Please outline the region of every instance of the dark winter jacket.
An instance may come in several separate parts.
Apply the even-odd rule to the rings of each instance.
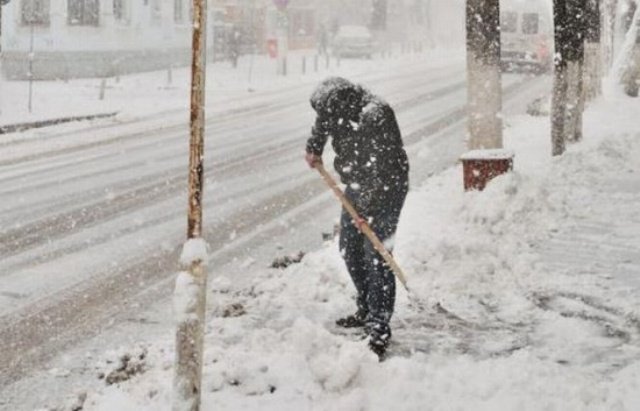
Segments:
[[[351,196],[357,210],[364,215],[371,215],[398,196],[405,193],[408,187],[408,159],[404,149],[400,131],[392,108],[385,102],[362,87],[352,83],[345,79],[336,77],[325,80],[317,88],[311,98],[311,105],[318,114],[306,147],[307,152],[321,156],[327,140],[330,136],[335,154],[334,166]]]

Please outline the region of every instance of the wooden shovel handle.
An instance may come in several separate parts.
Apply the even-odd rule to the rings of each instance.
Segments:
[[[377,252],[382,256],[385,261],[391,268],[394,273],[405,289],[408,291],[408,287],[406,282],[406,278],[402,270],[396,262],[393,257],[382,243],[374,232],[366,222],[363,222],[359,228],[363,234],[367,237],[374,247]],[[321,175],[327,184],[333,191],[352,218],[356,221],[361,220],[357,212],[338,185],[332,176],[327,172],[322,163],[316,163],[315,167]]]

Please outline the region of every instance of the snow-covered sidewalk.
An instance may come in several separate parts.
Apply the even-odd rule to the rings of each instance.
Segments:
[[[640,410],[640,202],[640,107],[635,100],[613,98],[592,104],[585,115],[585,141],[571,146],[564,156],[551,159],[548,118],[522,116],[507,118],[505,146],[516,152],[515,172],[495,179],[484,192],[463,193],[461,167],[452,168],[411,190],[397,236],[396,254],[417,296],[431,303],[439,303],[460,318],[413,311],[402,288],[393,322],[394,338],[390,358],[380,364],[363,341],[336,333],[332,320],[353,309],[353,291],[334,241],[285,270],[247,268],[251,286],[235,287],[237,281],[215,270],[210,285],[204,378],[203,409],[230,410],[624,410]],[[146,371],[128,380],[87,393],[84,410],[166,410],[170,408],[173,340],[170,336],[147,349],[141,368]]]

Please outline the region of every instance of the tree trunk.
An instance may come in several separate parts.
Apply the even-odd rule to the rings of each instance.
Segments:
[[[577,98],[576,116],[573,137],[573,141],[578,142],[582,140],[583,136],[583,118],[584,112],[586,105],[585,99],[584,82],[584,70],[585,66],[584,61],[584,51],[583,53],[583,59],[577,63],[578,65],[577,71],[578,73],[578,77],[576,86]]]
[[[554,0],[553,6],[554,34],[556,54],[554,61],[554,73],[553,90],[551,112],[551,123],[552,155],[556,156],[564,153],[565,149],[565,128],[568,84],[567,80],[568,72],[568,66],[566,56],[568,18],[564,0]]]
[[[615,36],[616,13],[618,2],[618,0],[603,0],[600,9],[603,15],[602,20],[603,24],[602,29],[603,53],[603,63],[607,70],[610,68],[613,63]]]
[[[585,35],[586,41],[584,55],[584,100],[589,101],[601,94],[602,70],[602,57],[603,53],[601,40],[603,31],[601,26],[603,21],[602,17],[600,0],[588,0],[586,12],[586,30]]]
[[[566,116],[564,130],[564,134],[566,142],[573,142],[575,137],[578,96],[577,91],[579,63],[575,61],[567,61],[567,80],[566,103]]]
[[[618,55],[615,60],[613,68],[613,75],[616,80],[623,85],[626,93],[631,96],[636,97],[638,94],[638,85],[637,81],[640,76],[640,53],[638,50],[638,40],[640,36],[638,32],[640,23],[640,7],[635,6],[629,9],[627,17],[628,19],[628,29],[625,24],[626,33],[623,44]]]
[[[586,0],[554,0],[554,33],[556,48],[556,56],[554,67],[554,84],[552,102],[552,155],[561,155],[565,152],[566,141],[572,141],[579,137],[577,133],[582,131],[582,114],[579,109],[584,106],[580,101],[582,91],[582,71],[584,56],[585,12]]]
[[[187,265],[189,271],[179,274],[174,295],[174,306],[177,323],[173,402],[172,407],[173,411],[196,411],[200,410],[204,329],[206,300],[206,284],[205,257],[191,258],[184,258],[188,244],[192,241],[196,241],[202,237],[202,204],[203,184],[205,77],[206,53],[206,0],[193,0],[192,72],[191,87],[190,134],[189,191],[187,233],[188,240],[183,251],[182,264]]]
[[[469,149],[489,149],[502,147],[502,129],[501,110],[502,98],[500,64],[499,0],[467,0],[466,7],[467,49],[468,103],[469,111],[468,130],[469,134],[468,145]]]
[[[569,127],[566,131],[565,135],[568,141],[576,142],[582,139],[582,122],[584,107],[583,93],[584,71],[584,63],[586,32],[586,12],[588,0],[572,0],[567,3],[567,10],[571,29],[569,33],[570,37],[569,39],[571,52],[567,56],[569,65],[570,81],[569,87],[571,91],[568,105]]]
[[[566,119],[567,91],[568,86],[567,77],[567,63],[561,64],[557,60],[554,67],[553,96],[552,94],[551,117],[552,149],[552,155],[555,156],[563,154],[566,148],[565,141],[565,132],[564,128]]]

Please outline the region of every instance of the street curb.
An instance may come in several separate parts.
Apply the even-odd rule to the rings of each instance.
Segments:
[[[88,115],[65,117],[46,120],[42,120],[33,122],[0,125],[0,135],[23,131],[34,128],[38,128],[56,125],[70,122],[81,121],[112,117],[118,114],[118,112],[112,112],[108,113],[104,113]]]

